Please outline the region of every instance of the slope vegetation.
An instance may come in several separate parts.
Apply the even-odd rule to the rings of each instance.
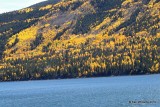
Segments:
[[[69,78],[99,76],[122,75],[129,75],[153,73],[160,73],[160,0],[49,0],[21,10],[5,13],[0,15],[0,80],[4,81],[15,80],[44,79]]]

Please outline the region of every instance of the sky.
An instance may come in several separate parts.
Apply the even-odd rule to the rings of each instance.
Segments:
[[[45,1],[47,0],[0,0],[0,13],[2,13],[12,11],[21,9],[29,6],[35,4],[39,2]]]

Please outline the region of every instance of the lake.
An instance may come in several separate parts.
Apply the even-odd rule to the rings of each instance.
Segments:
[[[75,79],[53,80],[28,81],[12,82],[1,82],[0,85],[0,107],[160,107],[160,75],[144,75],[142,76],[127,76],[111,77],[89,78]]]

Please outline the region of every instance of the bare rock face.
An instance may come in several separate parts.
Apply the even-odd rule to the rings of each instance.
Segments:
[[[146,5],[147,4],[152,0],[142,0],[142,3]]]

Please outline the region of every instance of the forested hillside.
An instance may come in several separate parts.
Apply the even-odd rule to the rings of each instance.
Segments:
[[[119,75],[132,75],[145,74],[160,73],[160,0],[49,0],[20,10],[2,14],[0,14],[0,81],[22,80],[45,79],[71,78],[84,77],[89,77]]]

